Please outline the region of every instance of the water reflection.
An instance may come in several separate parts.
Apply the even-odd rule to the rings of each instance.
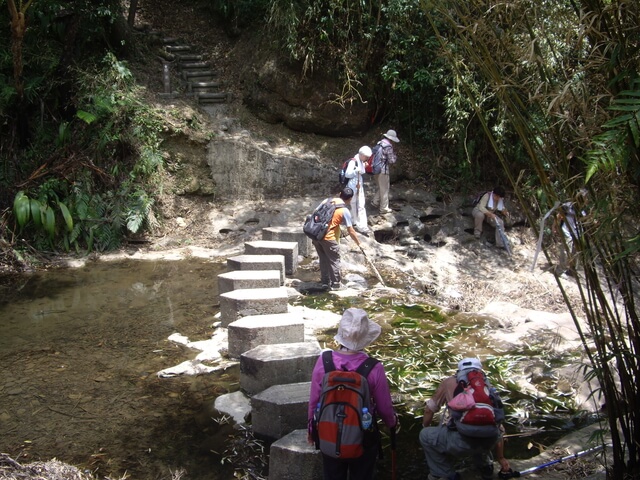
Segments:
[[[223,437],[217,438],[214,425],[203,411],[215,396],[228,391],[230,373],[196,378],[158,379],[155,372],[192,358],[194,353],[168,342],[167,337],[176,331],[197,340],[211,336],[212,317],[217,311],[217,275],[225,270],[225,264],[193,259],[177,262],[132,262],[91,264],[84,268],[59,270],[13,279],[10,287],[4,286],[0,300],[0,361],[4,369],[0,382],[0,450],[25,463],[40,459],[55,458],[93,470],[100,476],[111,475],[115,478],[126,473],[136,479],[170,478],[170,472],[185,468],[190,478],[210,479],[231,478],[210,450],[224,451]]]

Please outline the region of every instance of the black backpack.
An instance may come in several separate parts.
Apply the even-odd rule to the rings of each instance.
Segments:
[[[347,185],[350,179],[345,176],[346,175],[346,171],[350,162],[354,159],[350,158],[345,161],[339,174],[338,178],[341,188],[345,188]]]
[[[343,202],[335,204],[337,203],[331,202],[332,198],[327,198],[314,210],[312,214],[307,217],[303,226],[303,230],[306,235],[313,240],[322,240],[325,236],[329,228],[334,213],[337,208],[343,208],[347,206]]]

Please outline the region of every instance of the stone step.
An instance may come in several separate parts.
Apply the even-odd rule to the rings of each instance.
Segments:
[[[279,439],[295,430],[305,428],[307,424],[308,406],[311,381],[272,386],[261,392],[251,397],[251,422],[254,435],[259,438],[273,440]]]
[[[217,81],[197,82],[193,82],[189,81],[187,85],[188,92],[192,92],[205,93],[211,89],[215,89],[221,87],[221,82]]]
[[[285,262],[285,273],[288,275],[292,275],[296,273],[298,262],[298,242],[288,242],[268,240],[259,240],[255,241],[245,242],[245,253],[251,255],[283,255]]]
[[[239,358],[241,354],[262,345],[305,342],[305,331],[304,322],[296,315],[289,313],[282,314],[262,315],[247,316],[228,324],[228,355],[233,358]]]
[[[220,317],[222,327],[228,327],[229,324],[243,317],[253,315],[271,314],[288,313],[288,293],[286,287],[278,287],[276,288],[259,288],[234,290],[220,295]]]
[[[182,71],[182,75],[185,80],[188,80],[196,78],[209,78],[218,76],[217,72],[209,70],[200,70],[198,71]]]
[[[220,294],[235,290],[243,289],[264,288],[277,288],[282,285],[279,270],[237,270],[218,275],[218,293]]]
[[[303,382],[310,382],[312,371],[321,352],[320,344],[316,341],[309,342],[261,345],[243,353],[240,358],[240,385],[241,389],[251,395],[262,391],[274,385]]]
[[[207,62],[202,61],[204,62],[189,62],[181,63],[179,67],[183,70],[191,70],[198,69],[198,70],[210,68],[210,64]]]
[[[201,103],[223,103],[227,101],[229,97],[229,93],[209,93],[205,92],[201,93],[195,93],[196,99]]]
[[[304,233],[301,226],[273,226],[271,227],[266,227],[262,229],[262,239],[265,240],[275,241],[294,242],[298,242],[298,254],[307,257],[311,255],[314,250],[311,239]]]
[[[323,478],[322,455],[320,451],[315,449],[315,446],[307,443],[307,428],[296,430],[272,443],[270,447],[269,460],[269,480],[320,480]]]
[[[183,54],[181,53],[177,55],[177,58],[179,62],[197,62],[202,61],[204,60],[204,56],[200,54]]]
[[[246,254],[227,258],[227,267],[230,271],[241,270],[276,270],[280,272],[281,276],[281,285],[284,284],[285,276],[285,259],[283,255],[247,255]]]
[[[185,45],[166,45],[164,49],[168,52],[174,53],[181,52],[186,52],[191,50],[191,46]]]

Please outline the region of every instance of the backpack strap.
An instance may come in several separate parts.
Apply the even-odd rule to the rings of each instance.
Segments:
[[[333,371],[336,369],[333,360],[332,356],[332,352],[331,350],[327,350],[322,353],[323,366],[324,366],[325,373]]]
[[[379,361],[376,359],[372,357],[368,357],[355,371],[364,377],[367,378],[369,374],[371,371]]]

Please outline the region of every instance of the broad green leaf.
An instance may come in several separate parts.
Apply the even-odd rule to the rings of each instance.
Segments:
[[[14,199],[14,213],[18,222],[19,226],[22,227],[26,224],[29,219],[30,213],[30,202],[29,198],[25,195],[23,191],[19,191],[16,195]]]
[[[85,123],[90,124],[97,120],[97,116],[89,112],[83,111],[84,110],[79,110],[76,112],[76,116],[80,119],[84,121]]]
[[[30,206],[31,218],[33,219],[34,223],[38,229],[42,228],[42,220],[41,215],[42,205],[39,201],[35,199],[30,199]]]
[[[61,202],[58,202],[61,211],[69,232],[73,231],[73,219],[71,215],[69,210],[65,204]]]
[[[53,210],[48,206],[44,206],[44,227],[48,234],[51,239],[54,237],[55,229],[55,215]]]

